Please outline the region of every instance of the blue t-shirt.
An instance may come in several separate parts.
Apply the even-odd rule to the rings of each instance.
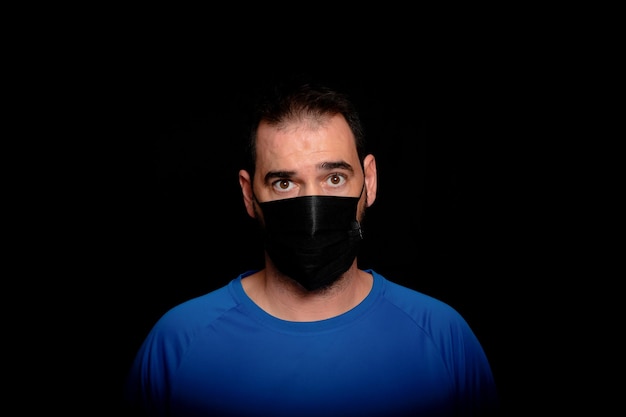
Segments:
[[[497,401],[494,381],[487,358],[477,338],[461,315],[448,305],[427,295],[391,282],[372,270],[367,270],[373,277],[373,287],[367,297],[350,311],[333,318],[312,322],[290,322],[271,316],[256,305],[244,292],[241,282],[250,272],[241,275],[222,288],[182,303],[168,311],[153,327],[138,352],[127,381],[126,398],[149,415],[198,416],[348,417],[352,416],[485,415],[494,410]]]

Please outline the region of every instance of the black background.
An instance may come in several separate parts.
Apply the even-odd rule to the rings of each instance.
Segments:
[[[242,44],[227,43],[192,31],[167,37],[142,32],[128,36],[97,40],[97,50],[76,74],[72,107],[78,138],[64,188],[70,196],[61,216],[72,227],[54,224],[72,243],[54,262],[80,278],[66,284],[75,302],[62,306],[70,324],[68,332],[77,343],[65,352],[80,365],[70,388],[96,408],[116,410],[123,379],[140,344],[155,321],[174,305],[222,286],[242,272],[260,266],[261,250],[252,233],[254,225],[245,212],[237,180],[239,140],[251,93],[260,82],[289,72],[318,72],[344,87],[353,97],[361,113],[370,146],[377,159],[379,180],[377,200],[368,212],[364,226],[366,242],[358,261],[362,268],[372,268],[393,281],[441,299],[459,311],[467,320],[487,351],[506,410],[532,410],[536,402],[552,399],[552,373],[546,374],[541,359],[555,354],[547,340],[557,318],[544,315],[543,306],[551,291],[551,248],[555,232],[543,221],[552,187],[544,175],[549,151],[544,131],[552,94],[542,90],[552,75],[529,56],[519,39],[460,35],[449,38],[406,38],[393,46],[353,34],[352,42],[313,43],[291,47],[248,36]]]

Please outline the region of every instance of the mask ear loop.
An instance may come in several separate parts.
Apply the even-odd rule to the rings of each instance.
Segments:
[[[367,207],[367,201],[368,195],[366,187],[366,179],[365,172],[364,161],[361,161],[361,166],[363,174],[363,183],[361,191],[358,198],[360,199],[362,196],[364,191],[365,191],[366,201],[364,210],[362,214],[364,215]],[[358,229],[358,234],[361,240],[363,240],[364,239],[362,226],[361,227],[361,223],[358,219],[354,221],[353,228],[353,232],[351,233],[355,233]]]
[[[261,218],[260,213],[261,209],[260,204],[261,204],[255,194],[253,184],[251,184],[252,202],[254,206],[254,212],[256,213],[257,219],[260,219]]]
[[[352,233],[353,235],[358,232],[359,237],[362,241],[364,239],[363,234],[363,233],[360,221],[357,219],[353,221],[352,230],[351,234]],[[366,199],[367,201],[367,193],[365,185],[366,185],[364,169],[363,168],[364,179],[361,191],[360,192],[358,199],[359,199],[359,201],[362,196],[364,191],[365,191]]]
[[[366,188],[365,187],[366,183],[365,180],[365,176],[364,179],[363,184],[358,198],[360,199],[362,197],[363,193]],[[367,197],[367,193],[366,191],[366,195]]]
[[[361,161],[361,165],[363,176],[363,183],[361,191],[359,195],[359,200],[363,194],[363,193],[365,189],[366,201],[367,199],[366,183],[366,178],[364,165],[364,161]],[[367,204],[367,201],[366,202]]]

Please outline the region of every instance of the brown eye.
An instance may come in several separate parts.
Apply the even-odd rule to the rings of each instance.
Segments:
[[[295,185],[294,184],[291,180],[287,179],[279,179],[275,181],[273,181],[271,185],[275,192],[282,193],[286,192],[290,192],[294,189]]]
[[[337,174],[332,174],[326,177],[326,180],[327,186],[331,187],[336,188],[343,186],[347,180],[345,176],[339,173],[335,173]]]

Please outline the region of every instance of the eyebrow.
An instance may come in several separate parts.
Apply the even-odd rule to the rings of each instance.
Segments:
[[[317,169],[321,171],[329,171],[337,169],[342,169],[354,173],[354,168],[348,163],[344,161],[331,161],[327,162],[323,162],[317,165]],[[265,184],[271,182],[271,180],[281,178],[290,178],[296,175],[296,171],[269,171],[264,177]]]
[[[354,171],[353,167],[348,163],[344,161],[337,161],[335,162],[324,162],[319,164],[318,167],[319,170],[327,170],[344,169],[350,171],[352,174]]]

